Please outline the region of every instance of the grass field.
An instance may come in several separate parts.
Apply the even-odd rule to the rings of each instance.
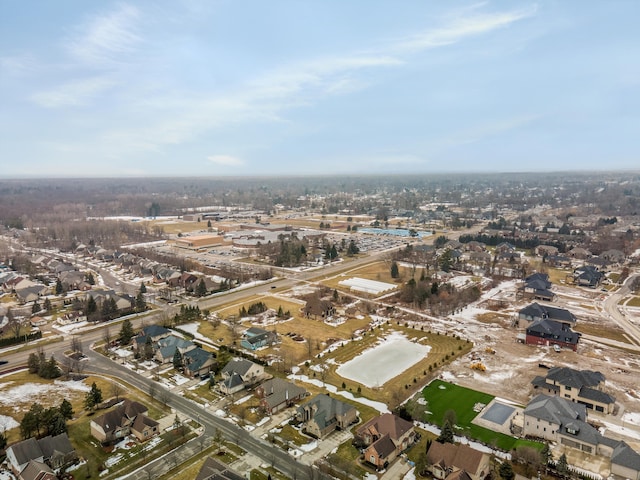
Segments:
[[[640,307],[640,297],[638,296],[633,296],[626,304],[627,306],[634,307]]]
[[[391,277],[391,262],[385,261],[380,261],[357,268],[344,270],[340,275],[329,278],[323,280],[322,283],[330,288],[340,290],[345,292],[349,292],[349,288],[340,286],[339,282],[353,277],[357,277],[398,285],[402,285],[402,283],[407,281],[414,275],[416,279],[420,278],[423,268],[417,267],[414,273],[412,267],[399,266],[399,278],[395,279]]]
[[[574,331],[575,330],[580,333],[590,335],[606,338],[625,343],[629,343],[628,338],[624,335],[624,331],[616,325],[599,325],[590,323],[580,322],[575,325]]]
[[[456,414],[456,434],[470,437],[488,445],[492,445],[505,451],[510,451],[518,446],[524,445],[539,448],[543,447],[539,443],[516,438],[489,430],[471,423],[478,413],[473,410],[475,403],[488,404],[494,397],[488,394],[480,392],[439,380],[433,380],[423,391],[423,395],[427,402],[426,411],[432,412],[429,421],[441,427],[446,411],[453,410]]]

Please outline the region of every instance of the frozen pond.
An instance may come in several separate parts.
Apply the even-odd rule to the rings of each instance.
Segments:
[[[381,386],[389,380],[397,376],[405,370],[421,360],[427,355],[431,347],[412,342],[403,335],[395,332],[387,336],[384,341],[339,367],[336,371],[342,377],[356,381],[368,387],[374,387]]]

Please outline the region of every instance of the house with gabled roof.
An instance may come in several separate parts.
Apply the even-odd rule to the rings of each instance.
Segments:
[[[573,273],[573,280],[576,285],[583,286],[592,287],[597,287],[601,282],[605,275],[600,271],[598,267],[593,265],[585,265],[575,269]]]
[[[573,313],[565,309],[543,305],[534,302],[518,312],[518,319],[527,321],[528,322],[533,322],[546,319],[573,326],[577,320]]]
[[[216,360],[213,354],[199,347],[186,351],[183,355],[183,373],[190,378],[198,377],[203,378],[209,375],[216,364]]]
[[[611,458],[611,474],[618,476],[616,477],[627,479],[640,480],[640,455],[622,440],[614,447]]]
[[[550,394],[559,396],[584,405],[589,409],[608,414],[613,413],[615,405],[615,398],[604,391],[605,378],[602,373],[589,370],[577,370],[566,367],[553,367],[548,372],[546,377],[536,376],[532,382],[534,389]]]
[[[25,469],[30,462],[36,462],[43,463],[52,468],[60,468],[70,464],[77,459],[77,455],[66,433],[64,433],[54,436],[49,435],[40,439],[30,438],[14,444],[8,447],[6,451],[7,460],[16,475],[20,475]],[[33,471],[35,467],[30,467],[29,471]]]
[[[222,380],[218,385],[221,392],[227,394],[231,394],[241,390],[247,387],[255,385],[267,377],[263,366],[243,358],[234,358],[221,370]]]
[[[525,344],[529,345],[550,346],[556,345],[561,348],[566,348],[577,352],[577,347],[582,334],[572,330],[569,325],[558,321],[547,319],[542,319],[535,321],[525,329]]]
[[[158,422],[149,418],[143,419],[137,417],[145,417],[148,410],[146,406],[136,401],[124,399],[116,408],[92,420],[90,424],[91,431],[91,435],[103,444],[110,444],[116,442],[132,433],[140,440],[148,438],[160,432]]]
[[[159,325],[154,324],[145,326],[137,336],[133,338],[133,347],[134,351],[139,351],[147,342],[147,338],[152,343],[157,343],[160,339],[168,337],[171,333],[171,330]]]
[[[471,480],[483,480],[490,471],[490,457],[487,453],[482,452],[464,444],[440,443],[434,440],[431,444],[427,452],[427,468],[437,480],[463,480],[468,477]]]
[[[344,430],[357,421],[358,417],[358,411],[351,405],[336,399],[326,394],[319,394],[311,400],[297,408],[295,419],[302,424],[302,430],[308,434],[317,438],[322,438],[336,430]]]
[[[302,399],[307,396],[307,392],[304,388],[283,379],[276,377],[264,382],[255,389],[255,394],[260,400],[260,406],[267,414],[272,415],[280,411],[293,405]]]
[[[531,298],[548,301],[553,301],[556,295],[550,289],[552,285],[547,274],[539,273],[535,273],[525,278],[525,279],[519,290],[522,294],[524,298]]]
[[[260,348],[272,345],[278,342],[277,332],[265,330],[257,327],[251,327],[245,331],[241,340],[241,346],[250,350],[254,351]]]
[[[365,447],[364,452],[364,460],[378,468],[386,468],[394,459],[415,442],[417,438],[412,423],[390,413],[386,413],[372,419],[357,429],[354,442]]]
[[[154,358],[161,364],[173,362],[176,351],[179,351],[182,356],[187,352],[196,348],[196,346],[192,341],[184,339],[172,334],[162,338],[156,342]]]

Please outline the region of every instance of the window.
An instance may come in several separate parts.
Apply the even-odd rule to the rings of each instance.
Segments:
[[[370,457],[370,463],[374,464],[374,466],[376,462],[375,461],[375,457],[376,456],[372,455]]]
[[[570,386],[565,386],[565,390],[567,391],[571,391],[572,389],[572,387]]]

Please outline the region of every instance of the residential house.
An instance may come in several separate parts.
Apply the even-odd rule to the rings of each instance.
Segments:
[[[615,249],[611,249],[601,253],[600,256],[612,264],[622,265],[626,261],[626,257],[625,253],[620,250]]]
[[[149,418],[145,419],[138,419],[138,417],[145,417],[148,410],[146,406],[138,402],[126,399],[112,410],[92,420],[90,424],[91,431],[91,435],[103,444],[110,444],[116,442],[132,433],[140,440],[146,439],[159,433],[159,423]]]
[[[18,474],[18,480],[56,480],[59,478],[52,469],[45,463],[34,460],[30,460],[27,464],[23,470]]]
[[[585,265],[575,269],[573,273],[573,279],[574,283],[580,286],[597,287],[600,283],[604,277],[604,274],[600,271],[598,267],[594,265]]]
[[[530,345],[537,345],[546,346],[557,345],[561,348],[567,348],[577,352],[577,347],[581,334],[577,332],[572,331],[568,324],[548,319],[543,319],[535,321],[526,328],[525,344]]]
[[[604,391],[605,377],[601,372],[596,372],[589,370],[576,370],[566,367],[553,367],[548,372],[546,377],[536,376],[532,382],[534,389],[543,391],[550,394],[559,396],[584,405],[589,409],[608,414],[612,414],[615,406],[615,398]]]
[[[535,254],[541,257],[543,257],[557,255],[559,251],[557,247],[548,245],[538,245],[534,250]]]
[[[552,284],[547,274],[539,273],[535,273],[525,278],[523,285],[518,288],[524,298],[531,298],[548,301],[554,301],[556,294],[550,291]]]
[[[390,413],[386,413],[372,419],[356,430],[356,444],[364,446],[364,460],[378,468],[378,469],[385,468],[399,455],[416,441],[417,437],[414,430],[412,423]]]
[[[245,331],[242,339],[241,340],[241,346],[250,350],[254,351],[260,348],[272,345],[278,343],[278,338],[276,332],[270,331],[255,327],[252,327]]]
[[[461,480],[467,477],[471,480],[483,480],[490,471],[490,455],[463,444],[458,445],[450,443],[441,443],[434,441],[431,444],[427,452],[427,461],[428,469],[437,480]]]
[[[640,480],[640,455],[623,441],[618,440],[603,436],[599,431],[588,423],[586,406],[562,397],[556,396],[538,395],[531,400],[524,410],[523,436],[540,438],[572,448],[591,455],[597,455],[610,461],[610,472],[620,478]]]
[[[15,291],[16,295],[21,303],[24,303],[36,301],[42,296],[47,294],[49,291],[48,287],[38,284],[33,284],[23,288],[16,288]]]
[[[251,386],[255,385],[265,378],[265,374],[264,367],[260,365],[243,358],[235,358],[228,362],[226,366],[221,370],[222,380],[218,386],[222,393],[231,394]]]
[[[6,457],[14,473],[18,475],[26,468],[28,463],[32,461],[44,463],[50,467],[55,469],[63,467],[72,463],[77,459],[77,454],[72,446],[66,433],[57,435],[44,437],[40,439],[30,438],[9,446],[6,450]]]
[[[89,290],[93,287],[86,281],[86,277],[84,273],[76,270],[61,272],[58,277],[65,291],[74,290],[80,290],[84,291]]]
[[[267,414],[272,415],[280,411],[293,405],[298,401],[307,396],[307,392],[304,388],[280,378],[276,377],[264,382],[255,389],[255,394],[260,400],[260,406]]]
[[[154,344],[163,338],[167,337],[171,334],[170,330],[162,326],[153,324],[144,327],[140,333],[133,339],[133,347],[134,351],[138,351],[141,348],[147,343],[147,339]]]
[[[611,474],[621,478],[632,480],[640,480],[640,455],[622,440],[614,447],[611,458]]]
[[[571,312],[565,309],[543,305],[541,305],[535,302],[520,310],[518,314],[518,319],[529,322],[533,322],[546,319],[551,320],[568,325],[575,325],[577,319]]]
[[[322,438],[334,431],[345,429],[357,421],[358,413],[354,407],[338,400],[325,394],[319,394],[308,402],[297,408],[296,415],[296,420],[302,423],[302,429],[308,434],[318,438]]]
[[[244,476],[230,469],[229,466],[211,457],[208,457],[203,464],[195,479],[196,480],[245,480]]]
[[[193,378],[197,377],[202,378],[206,378],[210,373],[216,364],[216,360],[213,354],[199,347],[186,351],[183,355],[183,373],[188,377]]]
[[[583,260],[588,258],[592,256],[592,253],[588,250],[581,247],[575,247],[568,252],[568,253],[570,257],[577,259]]]
[[[495,248],[495,253],[498,254],[514,254],[516,251],[516,247],[512,244],[508,242],[500,242]]]
[[[196,348],[195,344],[189,340],[186,340],[175,335],[172,334],[168,336],[156,341],[154,357],[159,363],[164,364],[172,362],[178,350],[183,357],[187,352]]]

